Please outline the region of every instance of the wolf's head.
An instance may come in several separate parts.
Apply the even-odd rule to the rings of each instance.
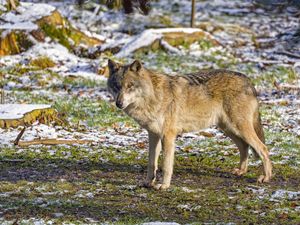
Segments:
[[[109,73],[109,77],[107,83],[108,88],[109,92],[113,95],[115,101],[118,108],[123,109],[127,108],[129,105],[143,101],[148,89],[149,90],[151,82],[149,84],[149,78],[145,74],[145,70],[140,61],[136,60],[132,63],[128,65],[121,65],[111,60],[108,60]]]

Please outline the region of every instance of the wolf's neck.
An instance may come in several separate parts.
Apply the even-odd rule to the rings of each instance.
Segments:
[[[154,95],[154,101],[162,101],[165,95],[165,93],[164,93],[169,85],[169,76],[151,71],[152,70],[147,70],[147,71],[152,83]]]

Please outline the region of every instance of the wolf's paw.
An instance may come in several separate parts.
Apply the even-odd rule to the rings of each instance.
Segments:
[[[156,184],[154,187],[155,190],[164,190],[168,189],[170,185],[168,184]]]
[[[260,175],[258,179],[257,180],[258,183],[266,183],[270,181],[270,176]]]
[[[238,169],[240,168],[235,168],[232,173],[235,175],[240,176],[241,176],[247,172],[246,170]]]
[[[152,181],[147,180],[143,181],[140,185],[141,187],[150,188],[154,187],[155,185],[155,181]]]

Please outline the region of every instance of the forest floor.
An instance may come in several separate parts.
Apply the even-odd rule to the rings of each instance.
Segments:
[[[125,63],[139,58],[148,68],[171,74],[193,72],[201,68],[225,68],[245,73],[251,78],[259,93],[260,107],[266,138],[274,168],[274,177],[269,184],[258,184],[255,179],[261,174],[262,164],[251,156],[248,174],[240,178],[230,173],[239,163],[239,153],[235,145],[216,128],[182,135],[177,139],[174,172],[171,188],[165,192],[144,188],[139,185],[146,175],[148,148],[147,133],[115,106],[106,89],[106,77],[97,74],[97,66],[106,64],[107,56],[91,59],[75,56],[59,44],[51,43],[38,44],[28,51],[17,55],[0,58],[0,73],[6,94],[6,103],[36,103],[51,104],[68,122],[68,126],[38,124],[28,129],[22,139],[29,140],[36,138],[72,138],[93,140],[91,144],[81,145],[32,146],[24,148],[14,146],[13,142],[20,129],[0,130],[0,224],[54,224],[58,223],[71,224],[92,223],[135,224],[158,221],[172,222],[182,224],[300,224],[300,212],[300,61],[295,53],[289,55],[292,35],[299,25],[299,19],[286,12],[280,14],[253,7],[250,2],[228,1],[198,1],[197,24],[210,33],[221,43],[216,47],[208,40],[202,40],[189,45],[177,46],[177,53],[160,50],[139,52],[119,60]],[[137,35],[147,28],[160,27],[188,26],[189,9],[187,1],[161,1],[153,3],[153,10],[148,17],[137,14],[126,16],[120,12],[108,11],[104,7],[79,9],[75,6],[52,2],[69,20],[79,28],[105,37],[109,45],[128,41],[132,35]],[[48,61],[54,61],[54,66]]]

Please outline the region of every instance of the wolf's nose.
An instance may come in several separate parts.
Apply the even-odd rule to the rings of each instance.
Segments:
[[[116,106],[121,109],[123,108],[123,105],[121,101],[116,101]]]

